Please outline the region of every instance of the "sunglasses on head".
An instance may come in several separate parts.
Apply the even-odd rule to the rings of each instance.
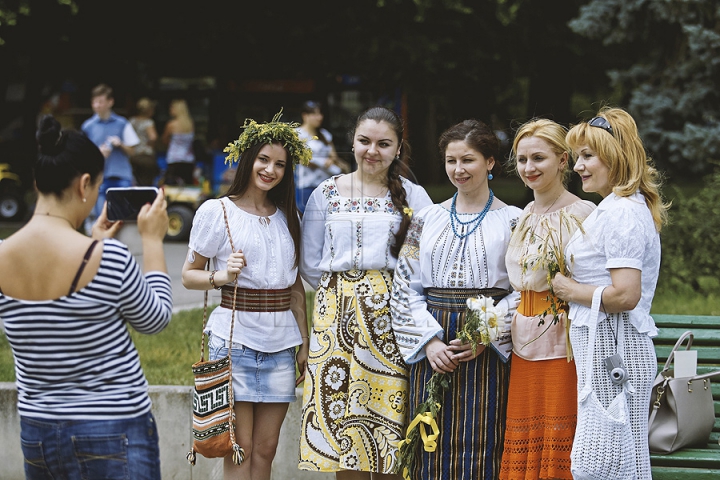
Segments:
[[[591,119],[588,123],[591,126],[601,128],[613,136],[614,134],[612,127],[604,117],[598,116]]]

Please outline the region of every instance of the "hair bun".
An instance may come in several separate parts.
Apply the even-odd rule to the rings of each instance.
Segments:
[[[62,133],[61,132],[61,126],[57,120],[51,115],[45,115],[41,120],[36,134],[36,138],[40,147],[41,153],[48,155],[54,155],[61,149],[60,140]]]

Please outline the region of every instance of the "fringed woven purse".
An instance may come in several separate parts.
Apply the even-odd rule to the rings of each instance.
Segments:
[[[239,465],[245,460],[245,451],[236,443],[235,430],[234,395],[232,385],[232,371],[231,350],[229,346],[227,355],[221,359],[204,361],[205,341],[205,329],[207,318],[207,308],[208,294],[206,290],[204,297],[203,317],[201,339],[201,356],[200,361],[192,365],[194,380],[193,405],[193,443],[191,451],[186,456],[191,465],[195,465],[197,453],[207,458],[217,458],[232,455],[233,464]],[[232,250],[235,251],[231,236],[225,207],[221,200],[228,236]],[[233,295],[230,336],[233,339],[235,311],[235,296]],[[235,281],[235,294],[238,287]]]

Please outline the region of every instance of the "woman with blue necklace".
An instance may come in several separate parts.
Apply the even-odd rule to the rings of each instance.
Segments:
[[[396,266],[391,301],[393,328],[399,348],[410,368],[409,419],[415,418],[415,408],[428,397],[427,384],[433,372],[448,374],[452,384],[445,394],[437,422],[440,432],[435,452],[422,451],[409,478],[430,479],[492,479],[498,476],[503,446],[509,366],[493,348],[480,346],[473,352],[469,343],[464,344],[455,337],[464,324],[467,298],[482,295],[493,298],[512,313],[517,306],[519,295],[511,292],[504,259],[513,226],[521,212],[519,208],[507,205],[495,197],[488,184],[499,153],[499,142],[492,130],[481,121],[466,120],[450,128],[440,136],[439,147],[448,177],[457,190],[454,196],[442,203],[427,207],[414,215]]]

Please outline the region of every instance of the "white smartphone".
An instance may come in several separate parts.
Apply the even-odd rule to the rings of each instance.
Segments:
[[[159,193],[159,189],[155,187],[144,187],[109,188],[106,192],[107,212],[108,221],[132,221],[137,220],[137,216],[143,205],[153,202]]]

